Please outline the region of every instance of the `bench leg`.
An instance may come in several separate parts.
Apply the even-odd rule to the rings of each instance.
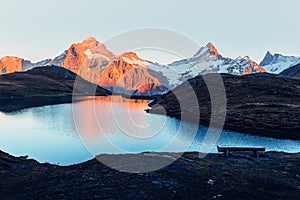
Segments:
[[[259,153],[258,150],[254,150],[253,153],[254,153],[254,157],[257,158],[259,157]]]
[[[229,150],[225,150],[224,153],[224,157],[228,157],[229,155]]]

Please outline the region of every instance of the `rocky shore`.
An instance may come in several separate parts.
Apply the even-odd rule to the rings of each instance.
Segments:
[[[218,154],[210,154],[203,158],[199,158],[199,153],[185,153],[182,157],[166,167],[157,171],[146,173],[133,174],[119,171],[112,169],[104,165],[95,159],[81,164],[69,166],[59,166],[47,164],[41,164],[25,157],[14,157],[3,152],[0,152],[0,199],[296,199],[300,194],[300,174],[299,170],[300,162],[300,154],[290,154],[274,152],[266,152],[264,157],[256,158],[251,157],[248,153],[243,154],[237,153],[228,158]],[[104,156],[111,156],[115,159],[138,156],[133,154],[125,155],[101,155]],[[173,155],[170,153],[155,153],[157,157],[164,159]]]

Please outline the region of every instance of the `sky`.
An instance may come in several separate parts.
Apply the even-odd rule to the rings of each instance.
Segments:
[[[300,14],[299,10],[300,1],[296,0],[279,1],[275,0],[213,0],[189,0],[182,1],[174,0],[118,0],[84,0],[28,0],[24,1],[14,0],[0,0],[1,9],[0,14],[0,58],[8,55],[17,56],[34,61],[55,57],[72,44],[80,42],[90,36],[94,36],[100,41],[105,41],[121,33],[135,29],[153,27],[175,31],[193,40],[202,47],[211,41],[223,56],[235,58],[239,56],[247,55],[258,62],[262,60],[268,50],[281,54],[300,56]]]

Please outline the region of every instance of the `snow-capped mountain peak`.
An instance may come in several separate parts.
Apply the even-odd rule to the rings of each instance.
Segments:
[[[267,71],[267,72],[274,73],[280,73],[286,69],[296,65],[299,63],[300,63],[300,57],[290,56],[285,56],[281,54],[273,54],[272,52],[268,51],[263,59],[260,63],[260,66],[264,67]]]
[[[216,48],[215,47],[212,43],[209,43],[205,46],[200,48],[193,57],[198,57],[210,59],[218,59],[220,55]]]
[[[274,57],[274,55],[271,51],[267,51],[267,53],[266,53],[264,58],[260,63],[261,66],[265,66],[269,64],[273,61]]]
[[[269,56],[274,56],[274,53],[270,51],[267,51],[267,54],[271,55]]]
[[[75,45],[79,46],[81,46],[79,47],[86,49],[84,50],[89,50],[92,52],[90,53],[96,54],[100,54],[107,53],[107,50],[105,45],[96,40],[96,38],[92,37],[90,37],[86,39],[81,43]],[[109,54],[111,54],[110,51]]]

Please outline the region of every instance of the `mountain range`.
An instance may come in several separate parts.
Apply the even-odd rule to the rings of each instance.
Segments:
[[[268,51],[263,59],[259,64],[247,56],[242,57],[240,56],[234,59],[225,57],[220,54],[212,43],[209,43],[205,46],[200,48],[192,57],[184,59],[165,65],[163,65],[142,59],[135,52],[125,52],[120,55],[116,55],[107,49],[105,45],[96,40],[93,36],[80,43],[73,44],[60,55],[54,58],[41,61],[36,63],[17,57],[9,56],[3,57],[0,61],[0,74],[4,74],[28,70],[36,67],[49,66],[55,65],[69,70],[79,75],[86,80],[99,85],[107,89],[120,93],[128,93],[137,95],[142,94],[161,94],[177,86],[186,80],[194,77],[200,74],[215,73],[226,73],[236,75],[243,75],[262,72],[279,73],[300,63],[300,57],[288,56],[284,56],[280,54],[273,54]]]

